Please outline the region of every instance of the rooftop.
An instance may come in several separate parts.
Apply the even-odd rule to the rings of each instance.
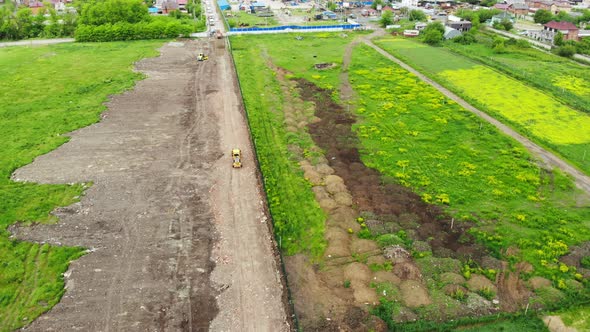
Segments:
[[[561,22],[551,21],[543,26],[545,26],[545,27],[558,30],[578,30],[578,29],[573,23],[569,22]]]

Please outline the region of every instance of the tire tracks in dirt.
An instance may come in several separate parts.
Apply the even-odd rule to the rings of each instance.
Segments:
[[[463,107],[493,125],[505,134],[511,137],[519,142],[527,148],[531,152],[542,160],[545,165],[558,168],[563,171],[572,176],[577,187],[589,194],[590,194],[590,177],[549,151],[534,143],[530,140],[506,125],[480,110],[474,107],[452,92],[436,82],[422,74],[404,62],[388,53],[373,43],[366,39],[362,41],[388,59],[399,65],[404,69],[410,72],[426,83],[432,86],[443,94]]]
[[[101,122],[72,133],[70,142],[16,171],[13,179],[46,183],[95,182],[77,204],[53,212],[61,219],[58,224],[10,228],[17,238],[30,241],[90,247],[89,254],[72,263],[66,277],[66,292],[59,304],[24,329],[28,331],[148,331],[206,331],[218,311],[215,299],[217,293],[209,277],[214,265],[210,258],[215,234],[208,191],[213,181],[213,164],[218,157],[218,119],[203,100],[208,86],[197,78],[213,76],[214,67],[201,66],[194,61],[199,42],[188,41],[184,43],[170,43],[161,48],[161,57],[139,61],[135,67],[148,75],[147,79],[138,83],[134,90],[113,97]]]
[[[265,209],[264,196],[254,157],[255,152],[251,143],[234,67],[229,54],[225,49],[225,40],[217,40],[215,44],[215,56],[211,58],[217,68],[217,83],[207,97],[220,119],[220,143],[224,156],[216,162],[216,180],[212,191],[218,240],[212,253],[217,265],[211,277],[223,290],[218,299],[220,311],[210,326],[212,331],[264,331],[275,332],[288,331],[293,329],[288,319],[286,305],[286,295],[279,267],[278,253],[269,224],[270,220]],[[230,154],[231,148],[241,148],[243,167],[238,169],[232,169]]]

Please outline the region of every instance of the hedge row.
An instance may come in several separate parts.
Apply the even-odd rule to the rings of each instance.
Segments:
[[[141,22],[132,24],[125,22],[120,22],[113,24],[106,24],[97,26],[85,25],[79,25],[76,30],[75,35],[76,41],[83,42],[101,42],[148,39],[175,38],[181,36],[188,36],[192,31],[192,27],[177,21],[164,22],[160,21],[155,21],[151,22]]]

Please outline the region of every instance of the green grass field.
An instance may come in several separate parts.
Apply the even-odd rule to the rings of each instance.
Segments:
[[[575,271],[570,268],[562,271],[555,259],[567,252],[567,246],[590,240],[590,210],[586,205],[578,206],[576,201],[577,191],[570,180],[558,171],[542,171],[527,151],[516,141],[500,133],[492,126],[445,97],[436,90],[366,46],[355,49],[349,77],[359,97],[356,113],[361,117],[355,127],[363,148],[362,158],[365,164],[419,193],[424,201],[445,206],[447,212],[460,220],[476,221],[479,227],[472,229],[472,234],[497,254],[511,246],[521,248],[521,254],[518,258],[529,262],[536,268],[534,272],[554,280],[576,279]]]
[[[570,246],[590,239],[590,211],[570,179],[558,171],[547,172],[540,169],[530,154],[517,142],[505,136],[492,127],[367,47],[361,46],[354,50],[349,76],[358,98],[353,106],[359,118],[354,128],[360,140],[363,162],[381,172],[387,181],[393,180],[413,188],[423,199],[442,206],[459,220],[463,219],[476,222],[471,234],[502,258],[502,250],[510,246],[519,247],[519,253],[508,259],[513,263],[522,260],[531,262],[536,270],[531,275],[542,275],[552,280],[557,293],[568,293],[570,286],[578,288],[576,271],[556,261]],[[355,35],[343,38],[338,34],[305,34],[303,40],[281,36],[235,36],[231,39],[249,119],[261,164],[273,216],[279,224],[275,232],[282,241],[282,249],[288,254],[299,252],[320,252],[323,247],[323,219],[289,147],[294,143],[305,149],[311,143],[305,130],[294,134],[285,130],[283,111],[286,97],[272,68],[276,66],[288,71],[287,78],[303,78],[332,91],[333,99],[338,100],[339,77],[344,49]],[[446,326],[461,331],[544,331],[544,326],[537,317],[508,317],[497,320],[474,320]],[[330,70],[315,70],[313,63],[335,63]],[[420,326],[391,326],[397,330],[419,331]],[[432,262],[428,256],[415,260],[421,267]],[[465,65],[458,59],[450,65],[460,68]],[[449,62],[432,59],[441,66],[448,66]]]
[[[28,323],[57,303],[64,291],[62,273],[66,271],[70,261],[81,256],[85,249],[35,244],[10,240],[6,228],[16,222],[57,222],[48,213],[58,206],[64,206],[74,203],[83,192],[85,184],[63,185],[43,185],[11,182],[10,175],[14,170],[31,162],[35,157],[53,150],[68,140],[62,134],[97,122],[107,96],[121,92],[132,87],[135,81],[142,78],[141,74],[132,71],[133,63],[142,58],[157,55],[156,48],[163,42],[145,41],[139,42],[88,44],[64,44],[31,48],[17,47],[0,49],[0,106],[0,142],[0,246],[0,331],[10,331]]]
[[[574,61],[565,59],[556,55],[546,53],[530,47],[526,48],[508,44],[504,53],[495,53],[492,46],[493,36],[485,33],[479,33],[477,37],[478,42],[470,45],[464,45],[452,42],[447,42],[443,45],[452,51],[494,68],[532,86],[537,87],[550,93],[564,103],[585,112],[590,113],[590,69]]]
[[[563,104],[552,96],[499,72],[442,48],[431,47],[405,39],[386,38],[376,42],[385,50],[399,57],[427,75],[438,81],[477,107],[509,124],[534,141],[554,151],[586,173],[590,174],[590,140],[590,115],[573,109]]]

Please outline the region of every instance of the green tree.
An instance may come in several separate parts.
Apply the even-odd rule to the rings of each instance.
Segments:
[[[510,20],[506,19],[503,19],[501,23],[504,29],[504,30],[509,31],[513,29],[513,24]]]
[[[119,22],[137,23],[143,21],[149,21],[150,17],[147,8],[141,0],[106,0],[101,2],[93,1],[83,5],[79,20],[80,24],[97,26],[107,24],[113,24]]]
[[[336,3],[332,1],[328,1],[327,6],[328,10],[333,11],[335,11],[337,9],[337,5]]]
[[[496,53],[504,53],[506,52],[506,48],[504,39],[500,37],[495,37],[492,43],[492,45],[493,51]]]
[[[412,10],[409,12],[409,16],[408,16],[410,21],[425,21],[426,19],[426,15],[423,11],[419,10]]]
[[[444,35],[445,30],[444,25],[440,22],[437,21],[430,23],[425,27],[424,31],[425,33],[430,31],[431,30],[435,30],[439,31],[441,35]]]
[[[472,30],[476,31],[480,29],[481,23],[479,18],[479,14],[475,13],[474,13],[470,20],[472,24]]]
[[[553,44],[557,46],[563,46],[564,44],[564,39],[563,35],[559,30],[555,35],[553,40]]]
[[[442,42],[445,30],[443,25],[439,22],[432,22],[427,25],[424,30],[424,42],[431,45],[436,45]]]
[[[77,14],[71,12],[67,12],[67,13],[62,14],[62,36],[67,36],[69,37],[74,36],[75,30],[77,26],[77,21],[78,17]]]
[[[34,17],[31,9],[27,7],[22,7],[18,9],[16,15],[16,19],[18,27],[19,33],[19,38],[28,38],[35,37],[34,30],[33,28],[34,24],[35,17]]]
[[[45,25],[42,35],[43,37],[50,38],[61,37],[62,35],[62,24],[59,22],[59,18],[56,11],[52,8],[48,8],[49,19],[47,23]]]
[[[572,45],[566,45],[559,47],[557,50],[557,54],[563,57],[572,57],[576,52],[576,47]]]
[[[542,9],[539,9],[534,15],[534,22],[537,23],[544,24],[552,20],[553,19],[553,15],[550,11]]]
[[[565,21],[574,23],[575,21],[576,23],[576,19],[564,11],[559,11],[555,17],[555,20],[562,22]]]
[[[393,22],[393,13],[390,11],[384,11],[381,16],[380,20],[379,21],[381,27],[385,27],[392,24]]]
[[[437,45],[441,43],[443,39],[443,35],[440,31],[436,30],[433,30],[435,29],[424,32],[424,42],[431,45]]]
[[[372,9],[377,9],[378,5],[383,5],[383,0],[375,0],[374,2],[373,0],[372,6],[371,4]]]

